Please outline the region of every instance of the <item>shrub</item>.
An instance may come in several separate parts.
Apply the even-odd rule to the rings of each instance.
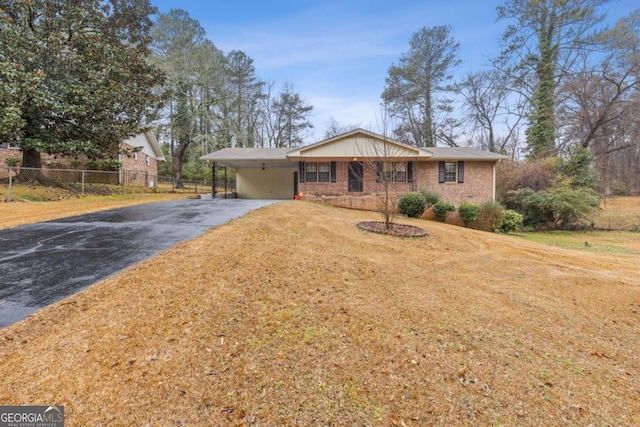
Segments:
[[[410,217],[415,218],[420,217],[426,208],[426,201],[424,195],[419,192],[410,192],[402,195],[398,202],[398,208],[401,213],[405,214]]]
[[[444,201],[439,201],[433,205],[433,211],[436,218],[437,219],[442,222],[445,222],[449,211],[451,212],[455,211],[455,206],[448,202]]]
[[[570,179],[570,185],[573,189],[582,187],[596,189],[600,178],[598,173],[594,166],[594,156],[588,149],[577,145],[570,148],[568,159],[561,159],[558,165],[558,169],[561,174]]]
[[[105,171],[117,171],[122,167],[122,163],[120,161],[113,159],[106,159],[99,162],[98,163],[98,169]]]
[[[438,193],[424,189],[421,189],[420,192],[424,197],[426,202],[426,206],[425,209],[427,209],[431,207],[440,201],[440,196]]]
[[[472,203],[467,201],[463,201],[458,207],[458,211],[459,215],[463,222],[466,227],[470,223],[478,220],[479,216],[479,210],[478,206]]]
[[[492,201],[488,201],[479,206],[478,221],[478,228],[481,230],[495,232],[499,231],[499,228],[504,216],[504,207],[498,203]]]
[[[5,164],[6,162],[7,166],[12,167],[18,166],[21,162],[21,158],[15,157],[5,158]]]
[[[554,228],[565,229],[579,227],[586,215],[598,207],[600,202],[600,197],[594,190],[585,187],[573,188],[566,182],[562,182],[547,190],[537,192],[529,189],[525,189],[509,192],[509,207],[523,214],[523,225],[536,227],[547,224],[552,224]]]
[[[517,229],[522,226],[523,219],[522,215],[513,210],[505,210],[503,218],[499,226],[500,231],[508,234],[508,233]]]

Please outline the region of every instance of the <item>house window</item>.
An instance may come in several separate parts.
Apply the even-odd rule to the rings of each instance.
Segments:
[[[332,182],[331,177],[332,173],[331,162],[305,162],[305,182]]]
[[[397,182],[407,182],[407,168],[406,163],[402,162],[403,163],[395,163],[394,170],[394,181]]]
[[[134,152],[133,154],[133,158],[134,160],[138,160],[138,152]]]
[[[317,182],[317,163],[313,162],[307,162],[305,165],[305,171],[306,169],[305,178],[306,182]]]
[[[145,160],[146,165],[149,166],[150,164],[150,156],[148,155],[146,155]]]
[[[449,183],[453,182],[457,182],[457,166],[456,162],[445,162],[444,182],[449,182]]]
[[[407,182],[407,162],[378,162],[376,166],[376,182]]]
[[[330,182],[330,163],[328,162],[321,162],[323,163],[318,163],[318,182]]]
[[[438,183],[464,183],[464,161],[452,162],[440,161],[439,164]]]

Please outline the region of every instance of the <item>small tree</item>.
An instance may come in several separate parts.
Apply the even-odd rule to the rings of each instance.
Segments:
[[[472,203],[467,201],[463,201],[458,207],[458,211],[459,215],[463,222],[466,228],[470,223],[478,220],[479,216],[479,210],[478,206]]]
[[[21,159],[19,158],[12,157],[10,158],[6,158],[5,161],[8,167],[14,167],[18,166],[21,162]]]

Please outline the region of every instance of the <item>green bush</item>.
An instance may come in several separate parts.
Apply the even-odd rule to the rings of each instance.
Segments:
[[[587,214],[598,208],[600,201],[600,197],[592,188],[583,187],[573,188],[569,181],[559,183],[547,190],[537,192],[530,189],[525,189],[509,192],[508,197],[509,207],[523,214],[523,225],[537,228],[541,226],[551,225],[555,228],[566,229],[580,227]]]
[[[18,166],[21,162],[21,158],[15,157],[5,158],[5,163],[10,167],[14,167]]]
[[[426,206],[425,209],[427,209],[431,207],[440,201],[440,196],[438,193],[424,189],[422,189],[419,191],[424,197],[426,202]]]
[[[420,217],[426,208],[426,201],[424,195],[419,192],[410,192],[402,195],[398,202],[398,208],[400,212],[410,217],[415,218]]]
[[[467,201],[463,201],[458,207],[458,211],[459,215],[463,222],[466,227],[470,223],[478,220],[479,216],[479,210],[478,206],[472,203]]]
[[[500,231],[508,234],[508,233],[517,229],[521,227],[523,220],[523,216],[513,210],[504,210],[504,215],[499,227]]]
[[[433,205],[433,211],[436,218],[437,219],[442,222],[445,222],[448,214],[448,212],[455,212],[455,206],[449,202],[443,201],[439,201]]]
[[[117,171],[122,167],[122,163],[120,161],[113,159],[103,159],[105,160],[101,160],[98,164],[98,169],[102,170],[103,171]]]
[[[495,232],[499,231],[499,228],[504,216],[504,207],[497,202],[489,201],[479,205],[478,222],[477,220],[478,229],[485,231]]]

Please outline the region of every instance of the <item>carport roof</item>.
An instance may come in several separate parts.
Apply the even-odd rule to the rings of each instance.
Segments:
[[[286,154],[292,148],[224,148],[224,149],[216,151],[200,157],[200,159],[210,163],[214,162],[233,169],[244,168],[252,168],[259,167],[264,163],[268,163],[270,168],[277,167],[291,167],[294,162],[287,158]]]

